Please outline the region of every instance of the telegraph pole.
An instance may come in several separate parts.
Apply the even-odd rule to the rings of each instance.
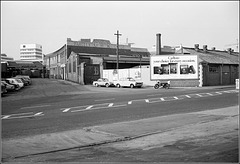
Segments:
[[[117,29],[117,34],[113,34],[116,35],[117,35],[117,47],[116,51],[117,57],[117,68],[116,68],[118,72],[119,66],[119,36],[123,35],[122,34],[121,35]]]

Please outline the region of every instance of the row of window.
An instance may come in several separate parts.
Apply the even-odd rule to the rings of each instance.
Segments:
[[[39,56],[34,55],[36,56],[32,56],[28,55],[30,56],[19,56],[22,58],[38,58],[43,59],[41,58],[43,57]]]
[[[40,49],[35,48],[33,49],[20,49],[20,51],[38,51],[42,52],[42,50]]]
[[[42,53],[38,52],[22,52],[19,54],[37,54],[42,55]]]

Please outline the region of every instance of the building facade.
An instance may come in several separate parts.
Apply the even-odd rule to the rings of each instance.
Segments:
[[[43,61],[42,45],[36,44],[21,44],[20,47],[20,60],[29,61]]]
[[[56,51],[52,53],[45,55],[44,60],[44,64],[49,72],[49,77],[73,81],[83,84],[87,84],[94,80],[102,74],[102,69],[115,69],[117,64],[117,57],[116,52],[117,44],[112,44],[109,40],[99,39],[93,39],[91,42],[91,39],[82,39],[78,41],[74,41],[68,38],[66,44]],[[129,68],[133,67],[137,65],[144,65],[149,64],[149,58],[150,54],[147,49],[143,48],[135,48],[130,45],[119,45],[119,68]],[[95,74],[99,71],[98,75]],[[92,72],[93,76],[91,77]]]

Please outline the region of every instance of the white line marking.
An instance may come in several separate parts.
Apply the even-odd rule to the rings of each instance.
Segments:
[[[40,112],[35,114],[33,115],[36,116],[42,115],[43,112]]]
[[[164,98],[160,98],[161,101],[165,101],[165,99]]]
[[[194,94],[200,97],[204,97],[203,96],[199,94]]]
[[[215,92],[215,93],[219,94],[223,94],[220,92]]]
[[[211,96],[214,96],[210,93],[205,93]]]
[[[8,115],[1,118],[2,119],[6,119],[10,117],[10,115]]]
[[[74,110],[70,112],[80,112],[90,110],[101,109],[108,108],[112,108],[124,106],[127,106],[127,104],[123,104],[121,105],[117,105],[109,107],[108,106],[100,107],[93,108],[89,109],[86,109]]]
[[[114,100],[116,98],[112,98],[108,99],[104,99],[94,100],[97,101],[105,101],[110,100]]]
[[[89,106],[85,109],[87,110],[91,109],[93,106],[93,105]]]
[[[149,100],[147,99],[144,100],[146,101],[144,102],[149,103]]]
[[[186,97],[191,98],[189,95],[185,95]]]
[[[19,108],[21,109],[25,109],[34,108],[38,108],[50,106],[52,105],[39,105],[41,106],[35,106],[25,107]]]
[[[128,101],[128,104],[131,105],[132,103],[132,101]]]
[[[226,93],[231,93],[231,91],[222,91]]]
[[[64,110],[63,111],[63,112],[67,112],[72,108],[68,108]]]
[[[111,107],[115,104],[113,103],[111,103],[107,106],[110,107]]]
[[[177,100],[180,98],[177,97],[173,97]]]

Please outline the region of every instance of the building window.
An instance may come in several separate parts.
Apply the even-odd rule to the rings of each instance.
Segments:
[[[76,59],[73,63],[73,72],[76,72]]]

